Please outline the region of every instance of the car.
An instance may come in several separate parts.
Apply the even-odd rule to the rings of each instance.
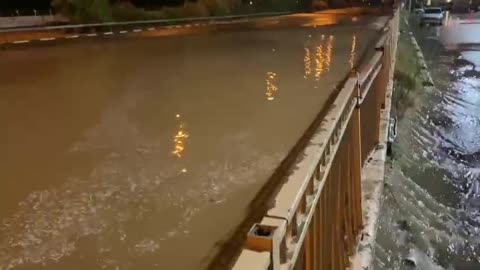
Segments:
[[[420,25],[422,26],[426,24],[432,24],[443,25],[444,13],[442,9],[438,7],[430,7],[425,9],[424,8],[424,12],[420,17]]]

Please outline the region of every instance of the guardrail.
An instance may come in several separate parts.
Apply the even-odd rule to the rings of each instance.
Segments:
[[[358,72],[351,74],[341,89],[317,131],[299,157],[294,170],[286,177],[286,181],[277,194],[274,201],[274,207],[267,212],[261,221],[253,226],[247,236],[244,248],[234,266],[234,270],[323,269],[331,270],[346,269],[349,265],[349,257],[355,248],[362,225],[361,177],[362,169],[371,153],[376,147],[379,140],[380,120],[380,111],[384,108],[386,88],[392,70],[390,66],[397,42],[399,12],[397,10],[387,24],[383,35],[375,47],[375,51],[369,61],[362,65]]]
[[[33,15],[29,16],[25,16],[3,17],[0,16],[0,30],[13,29],[20,29],[24,28],[37,26],[38,27],[45,26],[51,24],[58,23],[56,24],[63,23],[67,23],[68,19],[60,15]]]
[[[94,30],[98,28],[104,29],[109,28],[113,31],[113,27],[124,29],[125,27],[140,26],[164,26],[197,22],[216,22],[238,20],[242,20],[273,16],[280,16],[290,14],[290,12],[264,12],[266,13],[261,13],[237,15],[222,16],[198,17],[171,19],[148,20],[113,22],[82,24],[74,24],[54,26],[43,26],[0,30],[0,33],[19,32],[39,31],[58,30],[78,30],[83,29]]]
[[[193,27],[197,27],[215,24],[228,24],[246,22],[253,19],[257,19],[263,17],[271,17],[292,14],[288,12],[270,12],[266,13],[261,13],[238,15],[207,17],[198,17],[175,19],[147,20],[139,21],[97,23],[68,25],[44,26],[0,29],[0,44],[6,44],[13,43],[17,44],[24,43],[28,43],[31,41],[49,41],[59,39],[74,39],[82,37],[108,36],[115,34],[124,34],[128,32],[133,32],[152,31],[158,28],[170,28]]]

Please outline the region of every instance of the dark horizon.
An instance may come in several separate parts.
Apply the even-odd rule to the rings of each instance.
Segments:
[[[15,13],[16,10],[23,11],[23,13],[27,12],[33,14],[34,9],[40,12],[48,11],[51,7],[51,0],[0,0],[0,15],[4,14],[13,15],[9,13]],[[180,5],[185,1],[181,0],[130,0],[135,6],[140,7],[152,8],[156,7]]]
[[[50,0],[4,0],[0,1],[0,13],[7,12],[7,11],[24,10],[31,10],[35,9],[40,10],[48,10],[50,7]]]

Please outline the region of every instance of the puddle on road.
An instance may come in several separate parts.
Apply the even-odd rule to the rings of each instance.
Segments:
[[[430,92],[419,91],[417,108],[411,110],[399,124],[399,130],[396,144],[394,148],[395,159],[388,171],[386,180],[384,205],[380,216],[376,250],[375,269],[422,269],[427,270],[446,269],[465,270],[480,269],[480,77],[470,75],[476,72],[475,66],[478,60],[478,54],[470,52],[446,52],[438,50],[438,41],[420,38],[419,42],[425,52],[427,63],[432,68],[432,76],[436,84],[436,91]],[[429,32],[435,29],[421,31]]]

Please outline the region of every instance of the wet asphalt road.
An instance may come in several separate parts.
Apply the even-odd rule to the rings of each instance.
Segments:
[[[377,35],[383,23],[372,17],[353,19],[349,16],[300,14],[233,25],[151,31],[123,37],[113,36],[12,47],[0,51],[0,177],[2,184],[0,191],[0,269],[173,269],[177,270],[205,268],[222,243],[244,218],[250,202],[320,111],[337,83],[344,78]]]
[[[409,20],[415,36],[423,52],[436,87],[433,92],[427,92],[423,89],[418,89],[415,99],[417,105],[408,112],[399,124],[399,133],[395,147],[396,154],[387,178],[384,207],[380,218],[376,264],[377,269],[422,269],[429,270],[444,269],[467,270],[480,269],[480,68],[480,14],[452,15],[446,14],[444,26],[419,27],[415,17]],[[403,32],[404,38],[409,33]]]

